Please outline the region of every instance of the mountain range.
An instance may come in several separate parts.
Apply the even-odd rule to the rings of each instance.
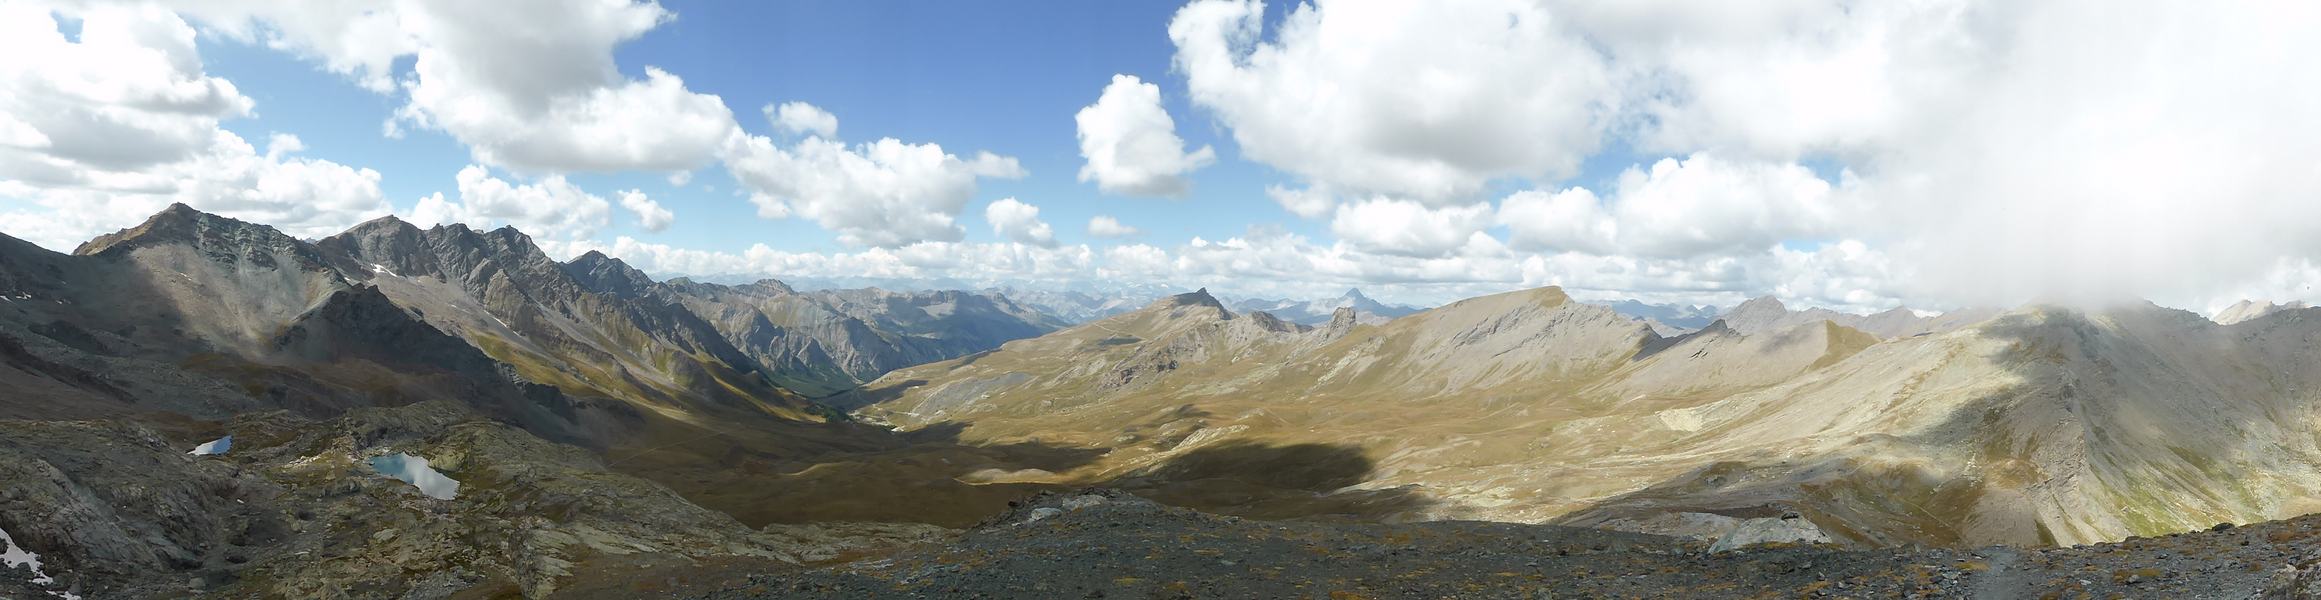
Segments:
[[[1415,313],[1422,309],[1405,305],[1388,305],[1369,298],[1358,289],[1351,289],[1336,298],[1304,301],[1294,300],[1243,299],[1229,303],[1228,308],[1238,312],[1264,312],[1282,320],[1307,325],[1321,325],[1330,321],[1338,308],[1349,308],[1353,310],[1357,321],[1367,323],[1378,323]]]
[[[607,553],[792,560],[865,538],[803,530],[820,545],[767,541],[765,527],[832,520],[969,523],[1023,490],[955,482],[952,475],[977,469],[1052,464],[1054,453],[956,446],[926,432],[907,436],[856,422],[807,398],[869,380],[894,367],[978,352],[1061,324],[1003,298],[970,292],[792,291],[775,280],[742,286],[653,281],[617,260],[593,253],[558,263],[516,229],[419,228],[390,216],[314,242],[176,205],[129,229],[96,238],[65,255],[0,235],[0,399],[0,529],[104,596],[179,595],[190,576],[197,589],[236,585],[280,596],[314,596],[318,582],[400,589],[423,584],[396,570],[348,569],[343,552],[436,556],[488,534],[526,550],[427,568],[536,595],[552,590],[582,559]],[[392,454],[423,456],[464,484],[441,526],[396,526],[413,516],[391,488],[374,485],[364,460]],[[834,469],[815,465],[863,465],[863,483],[815,484]],[[232,435],[232,451],[216,457],[187,457],[186,447]],[[405,537],[336,538],[351,523]],[[340,515],[330,528],[308,523],[317,513]],[[889,503],[856,503],[863,494],[887,495]]]
[[[1614,311],[1651,325],[1655,331],[1663,335],[1675,335],[1707,327],[1719,317],[1720,311],[1716,306],[1708,305],[1652,304],[1632,299],[1613,302],[1607,306]]]
[[[1882,338],[1895,338],[1946,332],[1985,321],[2002,313],[1998,308],[1969,308],[1946,312],[1929,312],[1901,307],[1866,315],[1847,313],[1816,307],[1792,311],[1776,298],[1764,296],[1741,303],[1718,317],[1734,329],[1746,333],[1759,333],[1782,330],[1801,324],[1825,321],[1860,330]]]
[[[1134,291],[1109,293],[1069,290],[1050,290],[1010,287],[984,288],[983,293],[1010,298],[1070,324],[1077,324],[1134,310],[1165,294]]]
[[[1620,535],[1523,531],[1662,549],[1694,537],[1716,552],[1757,542],[1822,542],[1861,547],[2084,544],[2321,512],[2320,311],[2251,301],[2210,318],[2145,303],[1849,314],[1754,299],[1708,319],[1713,307],[1585,304],[1552,287],[1481,296],[1422,311],[1374,302],[1355,291],[1326,301],[1224,301],[1202,289],[1141,303],[1083,292],[799,290],[778,281],[660,281],[599,252],[557,262],[521,232],[376,220],[313,242],[179,205],[65,254],[0,235],[0,504],[8,544],[41,557],[46,584],[0,569],[0,594],[70,590],[93,597],[634,596],[676,571],[747,591],[756,577],[926,547],[967,548],[1036,530],[1027,523],[1134,496],[1215,514],[1319,523],[1315,539],[1371,535],[1359,524],[1469,519],[1622,530]],[[1165,553],[1172,522],[1264,534],[1270,528],[1142,508],[1120,510],[1176,520],[1137,524],[1148,538],[1104,540]],[[1026,508],[1027,496],[1079,488],[1095,491]],[[456,481],[456,491],[419,489],[422,475]]]
[[[1807,320],[1766,301],[1752,301],[1696,333],[1667,338],[1609,308],[1576,302],[1554,287],[1471,299],[1375,325],[1358,324],[1346,310],[1325,327],[1306,327],[1255,313],[1235,314],[1205,293],[1179,295],[1142,310],[1008,345],[996,352],[896,371],[863,390],[860,416],[904,428],[957,427],[971,443],[1057,443],[1106,449],[1102,458],[1055,481],[1135,481],[1139,493],[1169,502],[1262,517],[1354,516],[1388,520],[1456,518],[1559,523],[1715,537],[1750,519],[1800,514],[1820,537],[1858,544],[2074,544],[2299,515],[2319,507],[2321,449],[2304,425],[2321,414],[2315,391],[2321,314],[2292,309],[2231,325],[2148,304],[2092,309],[2032,305],[1969,322],[1965,312],[1932,318],[1901,311],[1847,321],[1877,328],[1876,334],[1829,319]],[[1229,452],[1235,461],[1186,467],[1185,456]]]

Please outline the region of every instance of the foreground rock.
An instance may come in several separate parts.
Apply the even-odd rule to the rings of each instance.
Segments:
[[[946,545],[919,547],[887,558],[740,578],[731,588],[689,597],[721,600],[767,598],[1431,598],[1636,597],[1736,598],[1759,597],[2203,598],[2300,597],[2285,586],[2308,585],[2310,577],[2292,566],[2321,551],[2321,517],[2083,547],[1852,550],[1826,545],[1770,544],[1712,553],[1703,542],[1651,535],[1553,526],[1471,522],[1436,522],[1392,525],[1254,521],[1165,507],[1117,491],[1044,495]]]
[[[282,411],[242,416],[229,423],[0,420],[0,528],[40,556],[57,589],[73,589],[90,598],[268,597],[291,598],[447,598],[464,592],[485,597],[547,597],[572,587],[592,588],[680,565],[716,564],[728,569],[762,569],[843,558],[941,533],[933,526],[827,524],[753,529],[725,514],[703,508],[652,481],[612,472],[601,458],[581,448],[546,441],[446,401],[357,411],[337,419],[308,422]],[[373,470],[366,458],[398,453],[427,457],[433,467],[462,483],[455,499],[439,499]],[[215,438],[218,428],[234,432],[236,445],[227,455],[195,456],[183,452],[188,440]],[[18,598],[26,583],[0,576],[0,598]]]

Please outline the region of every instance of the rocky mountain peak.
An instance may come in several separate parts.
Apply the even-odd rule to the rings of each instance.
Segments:
[[[271,227],[203,212],[182,203],[174,203],[137,226],[101,236],[83,244],[73,252],[78,255],[120,255],[139,248],[173,245],[187,246],[219,262],[246,260],[258,265],[272,267],[276,255],[287,255],[301,268],[310,270],[322,268],[323,261],[311,246]]]
[[[1202,306],[1215,308],[1221,311],[1225,309],[1221,302],[1207,291],[1205,287],[1192,292],[1173,295],[1156,302],[1155,306],[1168,308]]]
[[[766,278],[750,284],[750,286],[776,292],[787,294],[793,294],[797,292],[793,287],[777,279],[770,278]]]
[[[1766,313],[1778,314],[1788,312],[1785,304],[1771,294],[1750,299],[1736,306],[1725,314],[1730,315],[1744,315]]]
[[[198,243],[204,220],[212,216],[194,209],[184,203],[174,203],[136,226],[113,233],[99,236],[79,246],[73,253],[79,255],[96,255],[115,248],[131,248],[160,243]]]
[[[564,270],[589,290],[626,297],[632,297],[644,294],[654,285],[654,281],[644,273],[628,265],[619,259],[610,257],[598,251],[593,250],[565,263]]]
[[[417,235],[423,231],[418,227],[393,215],[387,215],[361,223],[334,237],[351,236],[379,237]]]
[[[339,234],[323,239],[316,244],[333,256],[360,263],[343,265],[350,271],[375,271],[382,266],[395,273],[410,273],[424,270],[421,266],[432,262],[422,258],[425,253],[423,240],[425,232],[410,223],[390,215],[361,223]]]

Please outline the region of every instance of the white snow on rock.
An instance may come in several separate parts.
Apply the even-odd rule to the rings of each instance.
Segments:
[[[30,583],[42,586],[54,585],[57,581],[45,572],[39,555],[18,546],[13,540],[12,536],[4,530],[0,530],[0,568],[13,569],[28,565],[34,576]],[[52,595],[65,600],[81,600],[79,595],[62,591],[50,591]]]
[[[450,500],[456,497],[460,483],[431,468],[426,459],[405,453],[372,457],[368,462],[378,473],[412,484],[420,489],[423,494],[441,500]]]
[[[1772,543],[1827,543],[1831,541],[1828,535],[1808,520],[1792,516],[1780,518],[1753,518],[1744,520],[1714,543],[1708,552],[1715,553],[1738,549],[1753,545]]]
[[[230,451],[232,442],[232,436],[228,435],[199,445],[188,453],[189,455],[200,456],[221,455]]]

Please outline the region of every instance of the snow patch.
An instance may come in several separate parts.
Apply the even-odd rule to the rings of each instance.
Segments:
[[[1925,310],[1919,309],[1910,309],[1910,312],[1916,316],[1923,319],[1937,317],[1945,313],[1939,311]]]
[[[201,444],[187,454],[195,456],[221,455],[230,451],[232,443],[232,436],[228,435],[215,440]]]
[[[456,497],[460,483],[432,469],[426,459],[404,453],[372,457],[368,463],[380,474],[412,484],[420,489],[423,494],[441,500],[450,500]]]
[[[0,530],[0,566],[11,570],[28,565],[33,574],[32,584],[43,586],[55,585],[56,580],[45,572],[39,555],[18,546],[13,540],[12,536],[4,530]],[[65,600],[81,600],[78,595],[62,591],[51,591],[48,593]]]

